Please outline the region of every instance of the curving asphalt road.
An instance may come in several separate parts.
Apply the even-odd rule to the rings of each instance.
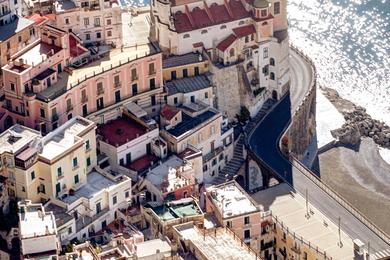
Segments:
[[[358,238],[365,243],[370,242],[370,246],[371,252],[376,252],[388,250],[390,246],[342,206],[297,169],[291,165],[290,161],[285,158],[280,152],[279,145],[280,136],[290,124],[292,110],[291,107],[296,108],[307,92],[311,85],[313,80],[311,70],[311,66],[306,61],[293,51],[291,51],[290,61],[291,65],[290,69],[291,79],[291,93],[283,97],[280,101],[263,119],[254,129],[250,135],[248,141],[250,148],[257,156],[261,160],[271,169],[288,183],[298,192],[304,196],[307,188],[310,203],[318,209],[336,224],[341,217],[341,226],[344,231],[354,239]]]

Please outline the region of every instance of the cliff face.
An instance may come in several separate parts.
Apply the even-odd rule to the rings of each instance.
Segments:
[[[309,145],[316,132],[316,120],[315,116],[316,106],[316,85],[314,84],[310,90],[306,97],[302,102],[298,110],[293,114],[291,127],[289,129],[287,134],[289,142],[289,151],[295,155],[298,159],[302,159],[305,151]]]

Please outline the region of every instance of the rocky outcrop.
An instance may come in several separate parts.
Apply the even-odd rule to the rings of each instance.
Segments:
[[[333,136],[343,143],[354,145],[359,143],[361,137],[371,137],[375,143],[386,148],[390,148],[390,127],[383,122],[372,118],[366,111],[366,109],[340,97],[336,90],[330,89],[325,89],[325,95],[343,115],[346,121],[346,122],[342,127],[331,132]]]

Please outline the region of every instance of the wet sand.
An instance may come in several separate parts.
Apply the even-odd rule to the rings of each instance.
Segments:
[[[363,138],[359,148],[355,150],[344,147],[339,147],[333,148],[319,155],[320,173],[322,180],[331,187],[348,201],[364,215],[384,231],[390,235],[390,165],[383,160],[380,155],[376,144],[369,138]]]

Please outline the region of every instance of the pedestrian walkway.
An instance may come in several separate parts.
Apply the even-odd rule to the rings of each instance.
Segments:
[[[225,182],[234,178],[239,170],[242,166],[245,161],[244,154],[245,139],[248,135],[253,129],[256,125],[267,113],[270,109],[277,101],[273,99],[267,99],[264,104],[256,116],[251,119],[244,128],[244,131],[240,135],[236,143],[234,148],[233,157],[217,176],[213,179],[212,184],[215,185]]]

